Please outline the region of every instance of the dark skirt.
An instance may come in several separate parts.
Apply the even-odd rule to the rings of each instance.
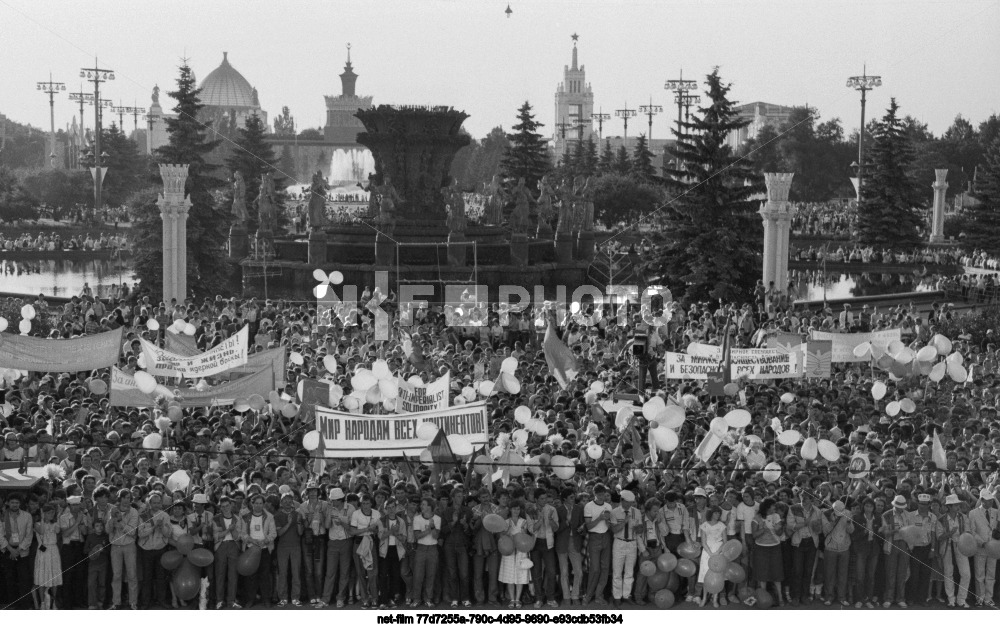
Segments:
[[[784,573],[782,551],[781,544],[771,546],[763,546],[755,545],[752,555],[752,577],[759,582],[780,582],[784,580]]]

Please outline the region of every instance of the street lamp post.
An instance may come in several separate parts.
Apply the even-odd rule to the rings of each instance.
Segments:
[[[134,130],[137,130],[138,121],[138,117],[142,114],[146,114],[146,109],[140,107],[135,106],[128,108],[129,112],[133,114],[134,122]]]
[[[693,104],[700,104],[700,95],[677,95],[675,98],[675,103],[678,99],[682,102],[677,103],[683,106],[684,112],[684,120],[685,124],[689,124],[690,109]]]
[[[863,182],[864,150],[865,114],[866,96],[867,92],[882,84],[882,80],[880,76],[869,76],[866,72],[866,67],[863,66],[863,75],[850,77],[847,81],[847,87],[857,90],[861,93],[861,125],[859,131],[858,151],[857,188],[857,199],[860,204],[861,198],[861,193]]]
[[[66,87],[64,83],[52,82],[51,72],[49,82],[37,82],[37,90],[42,91],[49,94],[50,104],[50,156],[49,154],[50,166],[54,167],[56,155],[55,152],[55,138],[54,113],[54,95],[61,91],[65,91]]]
[[[627,134],[628,120],[637,115],[636,109],[629,109],[626,101],[625,108],[616,110],[615,115],[623,119],[624,127],[623,145],[627,148]]]
[[[678,105],[677,128],[677,141],[680,142],[682,133],[682,119],[684,103],[684,98],[688,93],[697,89],[697,82],[692,80],[687,80],[683,79],[683,70],[681,70],[679,79],[666,81],[664,87],[668,91],[673,91],[675,94],[675,101]],[[676,167],[680,168],[680,161],[678,158]]]
[[[610,114],[606,114],[601,110],[597,113],[592,114],[592,119],[598,123],[599,131],[599,135],[603,140],[603,122],[611,118]]]
[[[574,125],[570,123],[566,123],[565,118],[561,122],[556,124],[555,127],[559,130],[560,134],[560,138],[563,142],[564,154],[564,159],[568,158],[568,144],[566,140],[566,130]]]
[[[103,173],[101,167],[101,115],[102,103],[100,97],[100,83],[116,79],[113,70],[99,68],[96,56],[94,68],[82,68],[79,76],[93,82],[94,86],[95,121],[95,143],[94,148],[95,168],[94,172],[95,184],[95,212],[100,212],[102,203],[102,185]]]
[[[653,116],[663,111],[662,106],[653,104],[650,96],[650,103],[647,105],[643,105],[639,107],[639,112],[648,116],[648,129],[647,142],[652,139],[652,124]]]
[[[113,112],[119,114],[119,130],[123,132],[123,118],[125,113],[130,113],[130,107],[120,106],[112,106],[111,108]]]

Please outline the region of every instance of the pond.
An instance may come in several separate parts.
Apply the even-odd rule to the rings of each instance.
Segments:
[[[939,277],[930,275],[922,276],[911,273],[851,273],[829,272],[825,274],[820,271],[800,271],[789,271],[792,299],[810,301],[843,299],[853,297],[932,291],[937,290]]]
[[[131,262],[116,260],[20,260],[16,261],[0,259],[0,292],[28,294],[32,295],[43,294],[47,296],[70,297],[80,295],[85,282],[100,296],[105,297],[109,296],[113,285],[125,282],[133,284]]]

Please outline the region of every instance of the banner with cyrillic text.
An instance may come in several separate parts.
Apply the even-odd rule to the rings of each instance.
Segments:
[[[396,403],[396,413],[435,411],[446,410],[449,406],[450,372],[441,377],[433,382],[417,387],[413,386],[402,378],[398,378],[398,393]]]
[[[416,432],[419,425],[426,422],[435,424],[448,435],[462,435],[472,443],[474,449],[487,444],[488,438],[487,429],[488,417],[485,401],[453,407],[446,410],[402,414],[380,415],[365,415],[342,412],[320,406],[316,406],[316,428],[323,439],[323,453],[326,458],[384,457],[419,456],[420,452],[428,446],[429,441],[418,438]]]
[[[215,386],[203,391],[188,389],[181,390],[178,400],[183,407],[232,406],[236,399],[245,399],[254,394],[267,398],[270,392],[276,389],[274,373],[269,364],[264,369],[254,374]],[[110,394],[110,406],[151,407],[155,405],[155,397],[140,391],[132,376],[115,367],[112,371]]]
[[[283,388],[286,383],[285,378],[287,358],[287,348],[280,347],[248,355],[246,364],[234,367],[222,375],[236,377],[257,372],[269,365],[272,367],[275,377],[275,388]]]
[[[244,326],[239,332],[206,352],[193,356],[184,356],[161,349],[143,339],[140,339],[146,364],[146,371],[151,374],[172,377],[201,378],[217,374],[247,363],[248,326]]]
[[[199,352],[195,338],[181,333],[177,333],[167,330],[164,336],[166,350],[184,356],[193,356],[198,354]]]
[[[796,352],[788,353],[779,349],[731,349],[731,379],[745,378],[755,380],[794,378],[802,377],[802,370],[798,365],[801,356]],[[721,348],[715,347],[718,351],[715,357],[710,357],[711,351],[698,351],[699,355],[694,355],[666,352],[665,377],[669,379],[685,379],[704,380],[708,379],[708,374],[719,369],[721,361]],[[711,344],[700,346],[710,348]]]
[[[69,339],[46,339],[0,332],[0,368],[15,369],[33,372],[64,372],[89,371],[110,366],[117,363],[121,351],[124,328],[111,331]]]
[[[706,380],[709,373],[719,370],[719,359],[714,359],[694,356],[682,353],[666,352],[665,357],[665,379],[698,380]]]
[[[891,329],[865,333],[839,333],[815,331],[811,332],[810,340],[832,340],[832,363],[865,362],[869,360],[869,356],[858,357],[854,355],[854,349],[859,345],[865,342],[870,342],[874,347],[878,347],[884,353],[888,344],[895,340],[901,340],[901,329]]]

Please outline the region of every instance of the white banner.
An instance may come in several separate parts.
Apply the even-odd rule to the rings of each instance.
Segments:
[[[425,422],[434,423],[448,435],[462,435],[470,441],[475,449],[487,444],[488,438],[487,430],[488,416],[485,401],[459,406],[442,411],[437,411],[389,415],[364,415],[347,413],[320,406],[316,406],[316,428],[323,440],[323,451],[326,458],[384,457],[417,457],[431,442],[418,438],[416,432],[419,425]]]
[[[838,333],[815,331],[811,332],[810,339],[815,340],[832,340],[832,363],[859,362],[866,362],[870,358],[866,357],[859,358],[854,355],[853,350],[859,345],[865,342],[871,342],[873,346],[879,347],[884,353],[889,343],[895,340],[901,340],[901,329],[892,329],[866,333]]]
[[[446,374],[433,382],[419,387],[412,386],[402,378],[398,378],[398,393],[396,403],[396,413],[405,413],[446,410],[449,406],[450,378],[450,371]]]
[[[802,377],[802,368],[798,365],[802,358],[798,352],[789,353],[779,349],[731,349],[731,380],[743,378],[754,380],[793,378]],[[695,355],[667,352],[665,362],[665,378],[670,379],[685,379],[706,380],[709,373],[719,370],[721,363],[721,347],[712,358],[712,345],[699,345]]]
[[[218,374],[247,363],[248,326],[244,326],[239,332],[206,352],[195,356],[184,356],[161,349],[143,339],[140,339],[146,364],[146,371],[151,374],[172,377],[200,378]]]
[[[665,357],[665,379],[681,379],[706,380],[708,373],[719,370],[719,360],[693,356],[681,353],[666,352]]]

